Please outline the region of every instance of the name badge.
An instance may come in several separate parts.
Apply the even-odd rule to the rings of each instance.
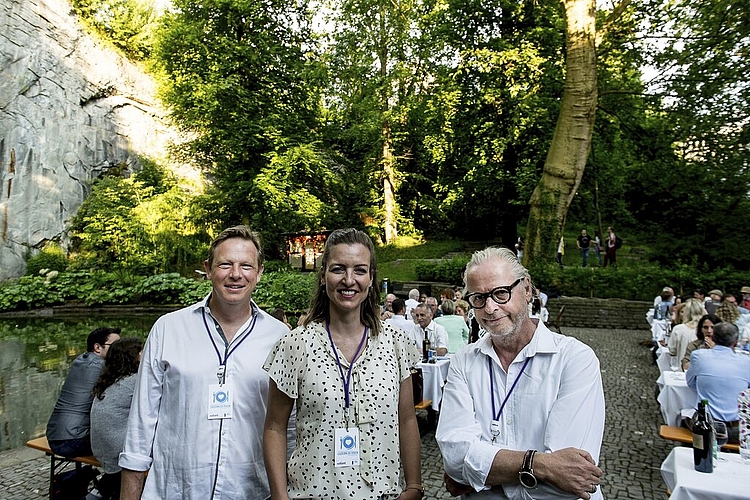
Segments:
[[[227,419],[232,418],[233,396],[233,392],[229,383],[222,384],[224,385],[214,384],[209,385],[208,390],[208,419]]]
[[[335,428],[335,467],[343,467],[358,466],[360,462],[360,451],[359,432],[357,427],[350,428]]]
[[[490,427],[492,438],[492,443],[496,443],[495,442],[497,438],[500,433],[501,428],[500,423],[498,420],[493,419],[491,423]]]

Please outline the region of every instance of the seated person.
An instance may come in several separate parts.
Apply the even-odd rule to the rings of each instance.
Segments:
[[[385,320],[385,322],[399,328],[408,333],[409,333],[414,326],[414,322],[410,320],[406,319],[406,309],[405,300],[396,298],[392,303],[393,316]]]
[[[143,341],[135,337],[127,337],[114,342],[111,346],[101,374],[94,387],[94,401],[91,406],[91,449],[104,470],[104,475],[99,481],[97,487],[103,499],[117,500],[120,496],[120,467],[117,463],[125,441],[125,431],[128,425],[128,417],[135,387],[135,381],[141,359],[141,352],[143,348]]]
[[[432,319],[433,315],[430,306],[426,304],[420,304],[412,311],[416,324],[411,328],[410,337],[415,343],[420,352],[422,352],[424,338],[426,337],[430,340],[431,349],[435,349],[437,356],[444,356],[448,351],[448,334],[444,327],[436,323]]]
[[[76,358],[72,363],[46,428],[46,434],[51,450],[58,455],[69,457],[86,456],[92,455],[90,439],[90,411],[93,398],[93,389],[104,365],[109,346],[120,338],[120,328],[103,327],[94,330],[87,336],[87,351]]]
[[[713,340],[715,344],[714,349],[697,349],[692,353],[689,367],[686,374],[687,385],[697,390],[697,400],[708,399],[710,415],[715,419],[726,423],[730,443],[739,443],[738,398],[739,394],[750,387],[750,357],[734,352],[733,349],[737,342],[739,331],[733,323],[723,322],[713,327]]]
[[[683,372],[688,370],[690,363],[690,357],[693,351],[697,349],[710,349],[714,347],[713,336],[713,330],[714,326],[722,322],[721,319],[714,315],[705,315],[699,320],[696,332],[697,339],[689,343],[686,349],[685,354],[681,362],[681,367]]]
[[[441,303],[440,307],[443,313],[441,317],[434,319],[434,322],[444,327],[447,332],[448,338],[448,352],[452,354],[455,353],[464,346],[468,344],[469,332],[468,326],[463,318],[455,314],[455,305],[453,300],[447,299]]]

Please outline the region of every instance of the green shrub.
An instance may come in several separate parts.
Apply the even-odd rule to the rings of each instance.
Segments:
[[[287,272],[264,273],[253,296],[255,301],[263,308],[281,307],[288,311],[300,311],[308,308],[313,287],[317,273]]]
[[[191,292],[196,290],[198,281],[194,279],[181,276],[179,273],[167,273],[144,277],[134,288],[135,291],[140,298],[139,302],[154,305],[170,305],[181,304],[181,300],[184,295],[192,296]]]
[[[68,265],[68,260],[63,249],[54,243],[46,246],[37,254],[27,259],[26,264],[26,276],[37,276],[42,269],[46,269],[50,271],[54,270],[60,272],[65,271]]]
[[[31,309],[42,308],[60,304],[64,302],[62,295],[43,277],[39,276],[25,276],[20,278],[6,281],[0,287],[0,311],[30,310]]]
[[[421,281],[432,281],[459,285],[463,283],[463,272],[470,258],[469,256],[458,256],[449,260],[431,261],[425,261],[417,263],[416,267],[417,279]]]

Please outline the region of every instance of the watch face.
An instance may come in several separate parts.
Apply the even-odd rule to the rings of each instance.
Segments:
[[[537,487],[537,480],[534,475],[530,472],[526,471],[520,471],[519,474],[519,481],[521,485],[528,489],[532,489]]]

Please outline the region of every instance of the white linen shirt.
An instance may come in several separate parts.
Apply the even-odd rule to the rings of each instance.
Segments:
[[[149,500],[266,499],[270,493],[262,452],[262,437],[267,405],[269,377],[262,367],[264,360],[278,340],[289,331],[285,325],[252,304],[256,323],[251,332],[252,318],[238,330],[228,348],[236,347],[226,362],[226,380],[233,392],[233,418],[208,420],[209,385],[218,384],[217,371],[220,364],[214,343],[223,359],[226,355],[226,343],[218,332],[208,306],[207,297],[203,301],[160,317],[152,327],[144,347],[129,418],[124,450],[120,455],[119,466],[136,471],[149,471],[141,499]],[[216,476],[215,492],[211,494]]]
[[[448,333],[444,326],[438,324],[432,319],[424,330],[419,324],[415,324],[409,333],[409,337],[415,342],[417,349],[421,352],[423,347],[423,343],[426,331],[432,349],[443,348],[448,348]]]
[[[493,348],[489,334],[466,347],[452,357],[444,392],[436,436],[444,461],[445,470],[454,480],[471,486],[477,493],[472,493],[469,498],[506,499],[545,499],[578,498],[562,492],[549,484],[540,483],[537,489],[528,491],[518,483],[503,484],[503,491],[490,491],[485,485],[495,454],[502,449],[521,451],[535,449],[541,452],[551,452],[570,447],[587,450],[598,464],[604,427],[605,405],[599,362],[592,349],[575,339],[552,332],[539,321],[532,340],[518,355],[505,373]],[[493,445],[490,427],[492,419],[492,396],[497,412],[528,357],[529,362],[507,403],[500,418],[501,431]],[[492,362],[495,392],[491,396],[488,361]],[[602,500],[601,489],[591,497]]]

